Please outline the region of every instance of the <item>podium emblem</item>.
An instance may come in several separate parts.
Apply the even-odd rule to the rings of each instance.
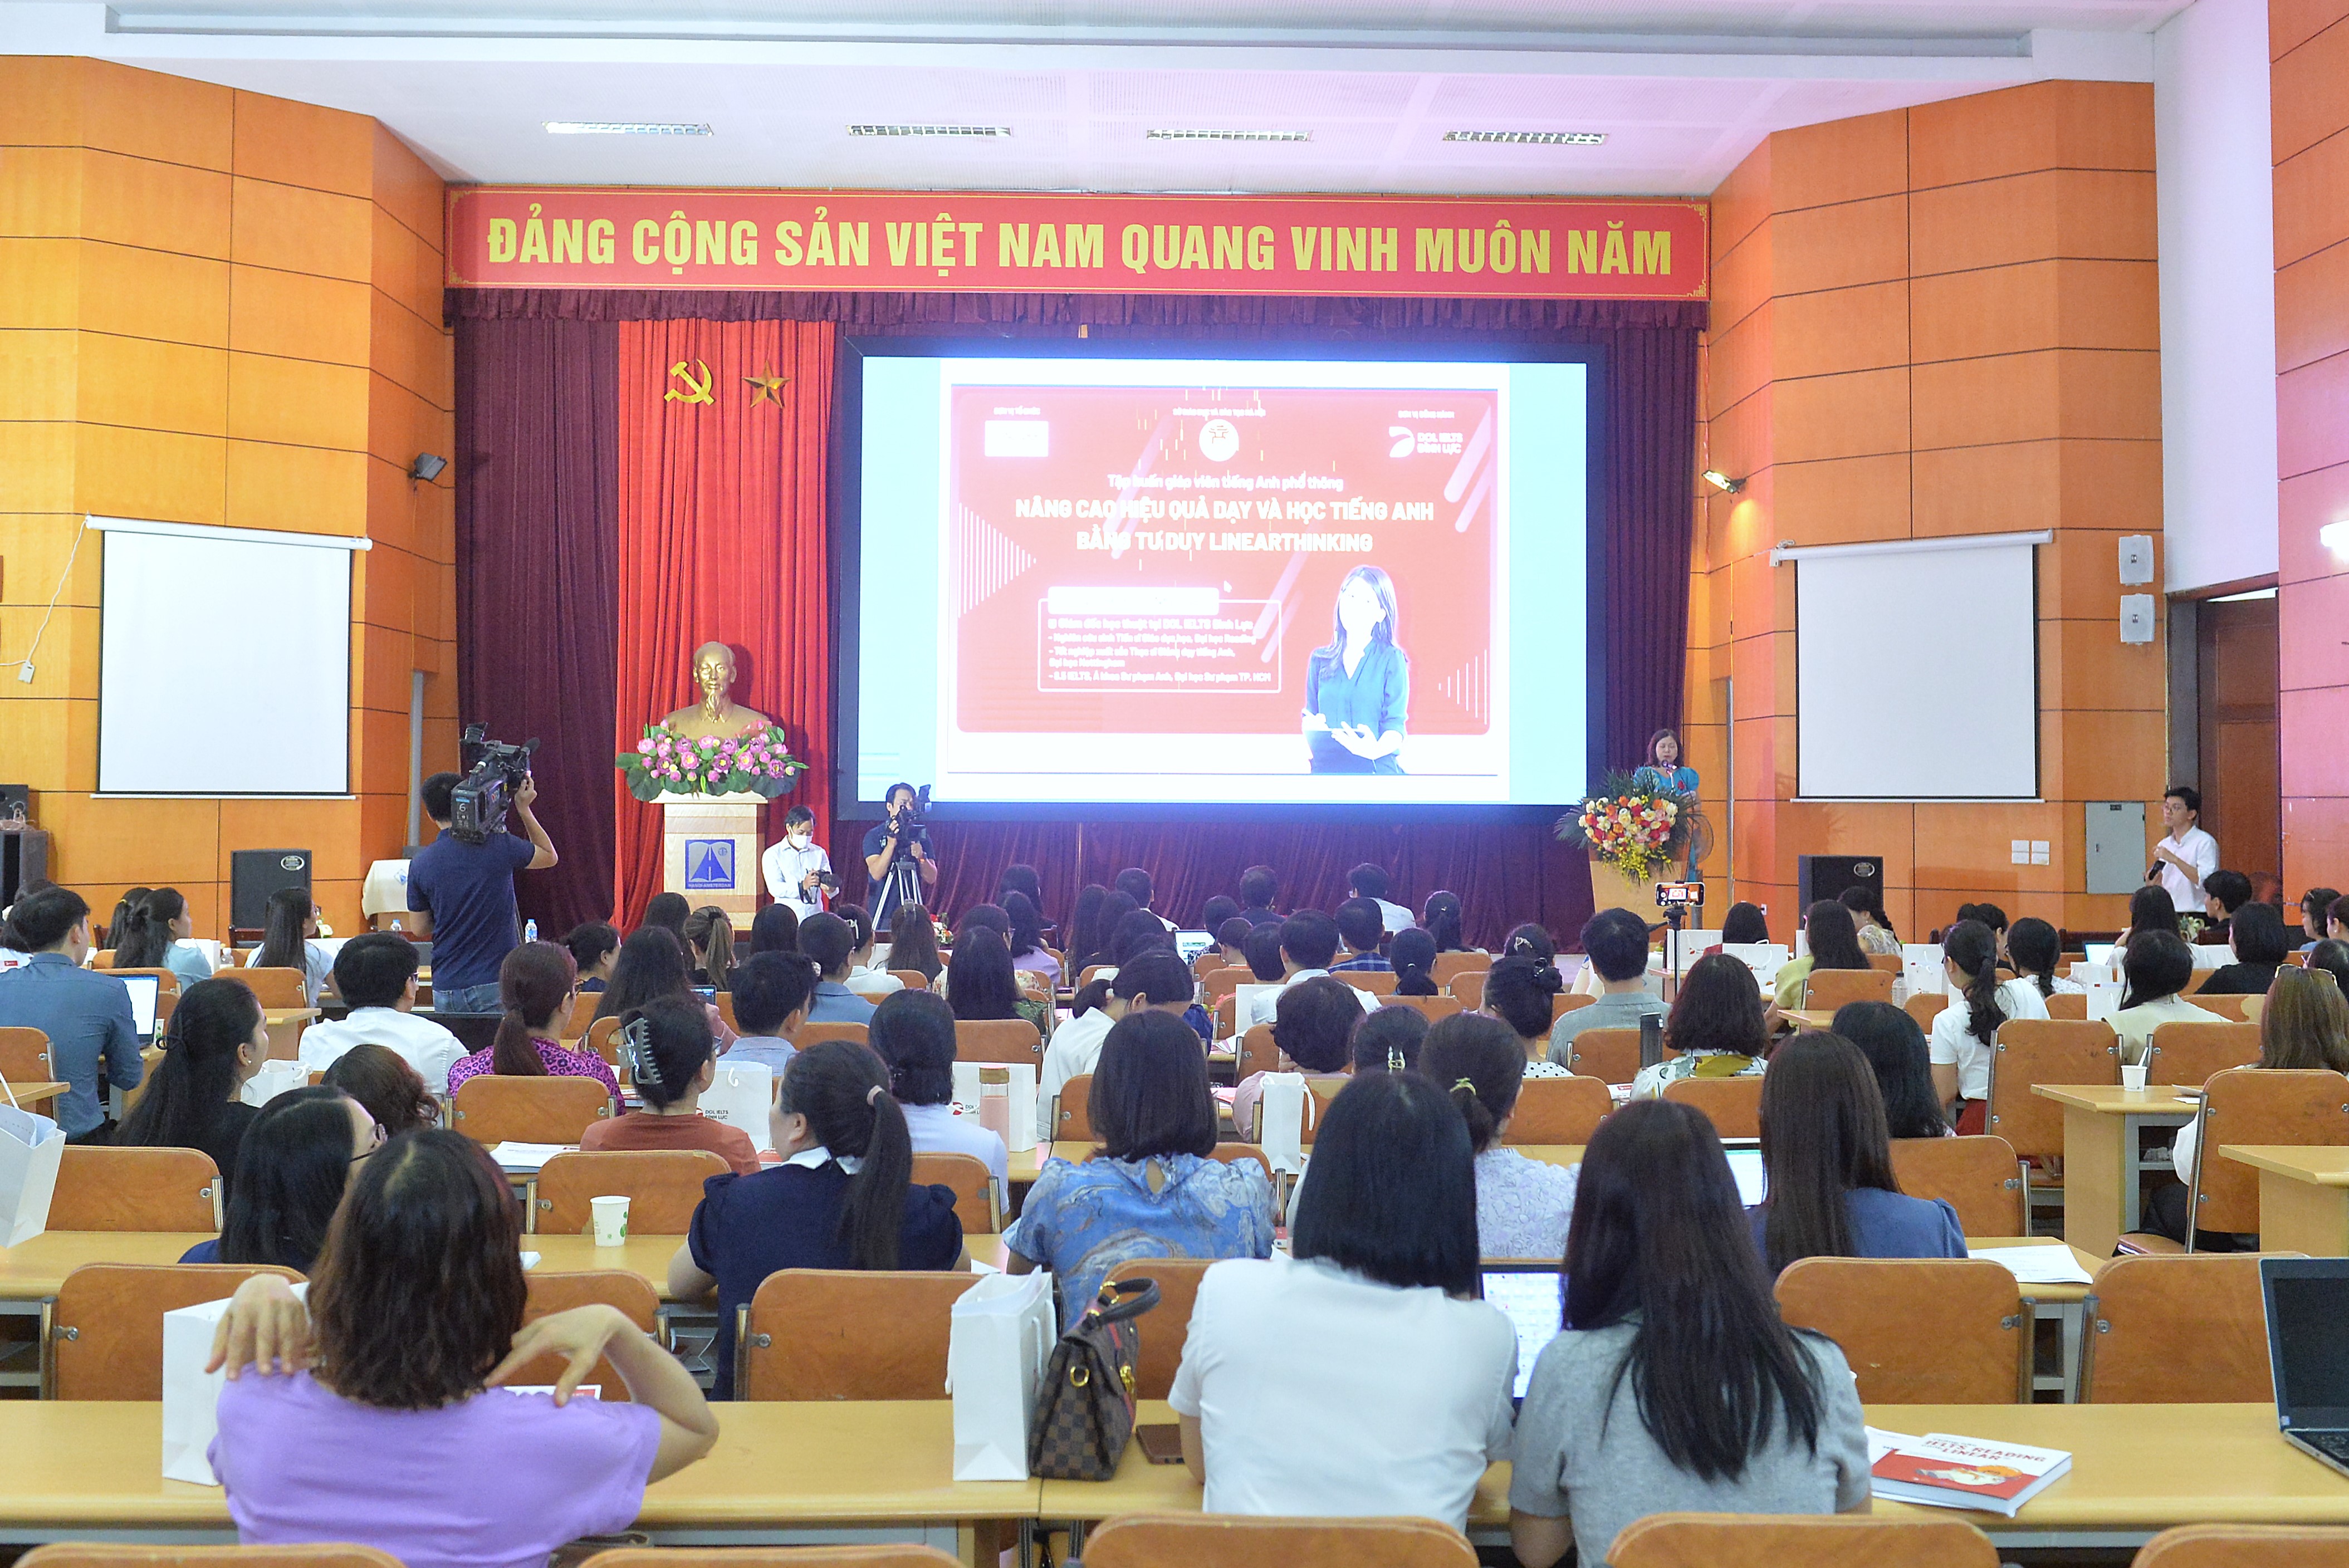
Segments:
[[[684,845],[686,891],[731,891],[735,886],[735,841],[730,838],[688,838]]]

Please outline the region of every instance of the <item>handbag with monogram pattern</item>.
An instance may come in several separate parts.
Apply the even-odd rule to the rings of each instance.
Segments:
[[[1102,1481],[1114,1474],[1133,1429],[1139,1332],[1134,1319],[1157,1305],[1161,1294],[1156,1281],[1105,1282],[1094,1303],[1056,1345],[1044,1377],[1037,1418],[1030,1439],[1030,1470],[1035,1478]]]

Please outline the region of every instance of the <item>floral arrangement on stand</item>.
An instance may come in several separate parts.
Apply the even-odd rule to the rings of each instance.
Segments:
[[[1686,841],[1693,795],[1635,779],[1620,770],[1609,773],[1600,792],[1558,819],[1555,829],[1559,839],[1570,846],[1584,848],[1635,882],[1645,882],[1655,865],[1676,861]]]
[[[615,758],[634,798],[651,802],[665,795],[688,796],[753,793],[772,800],[790,790],[808,765],[791,756],[783,731],[778,725],[754,728],[730,738],[684,737],[660,724],[647,725],[636,748]]]

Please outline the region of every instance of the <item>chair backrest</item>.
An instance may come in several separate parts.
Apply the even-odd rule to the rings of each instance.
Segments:
[[[1814,969],[1807,977],[1806,1011],[1832,1012],[1849,1003],[1862,1001],[1890,1002],[1895,974],[1875,967],[1863,970]]]
[[[1853,1515],[1818,1517],[1682,1513],[1659,1513],[1634,1522],[1618,1535],[1608,1554],[1612,1568],[1776,1568],[1788,1563],[1810,1568],[1997,1568],[2000,1553],[1975,1526],[1959,1520],[1899,1520]]]
[[[1258,1024],[1250,1026],[1240,1037],[1236,1068],[1237,1081],[1245,1081],[1252,1073],[1280,1070],[1279,1054],[1273,1039],[1272,1025]]]
[[[1601,1120],[1613,1109],[1606,1084],[1596,1078],[1578,1077],[1526,1079],[1503,1140],[1507,1144],[1544,1145],[1587,1144]]]
[[[1636,1028],[1609,1027],[1584,1029],[1574,1036],[1568,1046],[1570,1071],[1609,1084],[1630,1084],[1640,1069],[1640,1030]]]
[[[1553,1025],[1561,1020],[1568,1014],[1595,1003],[1598,997],[1585,993],[1566,991],[1553,997],[1551,1010]]]
[[[798,1048],[829,1041],[843,1040],[860,1045],[869,1044],[869,1029],[867,1025],[855,1022],[828,1022],[803,1024],[793,1037],[792,1044]]]
[[[2023,1170],[2013,1147],[1998,1136],[1901,1139],[1890,1140],[1892,1170],[1902,1191],[1912,1198],[1947,1200],[1956,1209],[1962,1234],[1970,1236],[2023,1236],[2026,1233]]]
[[[1929,1036],[1934,1021],[1948,1004],[1948,997],[1944,995],[1933,993],[1921,993],[1909,996],[1903,1007]]]
[[[0,1078],[11,1083],[57,1081],[53,1077],[53,1061],[46,1032],[32,1026],[0,1026]]]
[[[2027,1402],[2031,1397],[2031,1326],[2014,1275],[1997,1263],[1970,1259],[1870,1259],[1811,1257],[1792,1263],[1779,1276],[1775,1291],[1785,1323],[1822,1333],[1840,1346],[1857,1380],[1859,1398],[1867,1404],[1989,1404]]]
[[[376,1549],[347,1544],[316,1544],[270,1546],[215,1545],[158,1545],[73,1542],[42,1545],[18,1561],[36,1568],[401,1568],[397,1559]]]
[[[540,1076],[520,1077],[483,1074],[464,1080],[451,1100],[450,1127],[488,1146],[511,1141],[575,1145],[587,1127],[612,1115],[612,1099],[601,1080],[585,1078]]]
[[[237,979],[246,985],[266,1010],[299,1009],[308,1006],[304,971],[290,967],[241,967],[221,971],[227,977]]]
[[[616,1037],[621,1019],[616,1016],[594,1020],[586,1028],[582,1054],[596,1055],[609,1066],[619,1066],[619,1054]]]
[[[2060,992],[2044,998],[2050,1018],[2062,1021],[2085,1021],[2087,998],[2084,992]]]
[[[1257,983],[1252,969],[1246,965],[1226,965],[1208,969],[1200,976],[1205,995],[1211,1002],[1231,996],[1239,985]]]
[[[2252,1254],[2124,1254],[2100,1265],[2086,1306],[2079,1378],[2079,1399],[2095,1403],[2272,1402],[2273,1392],[2258,1257]]]
[[[1393,995],[1383,999],[1382,1005],[1398,1005],[1411,1007],[1422,1013],[1432,1024],[1444,1018],[1464,1011],[1473,1010],[1458,996],[1444,995],[1417,996]]]
[[[2197,1167],[2189,1179],[2194,1230],[2246,1233],[2260,1231],[2259,1170],[2213,1152],[2221,1145],[2342,1146],[2349,1143],[2349,1077],[2324,1069],[2270,1070],[2240,1067],[2218,1073],[2207,1080],[2199,1120]]]
[[[2349,1568],[2349,1529],[2286,1525],[2198,1524],[2164,1530],[2137,1552],[2132,1568]]]
[[[220,1229],[222,1213],[220,1174],[210,1154],[189,1149],[94,1146],[68,1146],[63,1149],[47,1226],[51,1231],[150,1232],[207,1232]]]
[[[2260,1026],[2253,1023],[2172,1022],[2159,1026],[2152,1032],[2147,1064],[2147,1083],[2180,1087],[2199,1087],[2216,1073],[2257,1063],[2261,1048]]]
[[[1134,1396],[1142,1400],[1167,1398],[1187,1339],[1187,1327],[1201,1278],[1215,1260],[1189,1258],[1138,1258],[1115,1265],[1106,1277],[1112,1280],[1149,1279],[1160,1284],[1160,1303],[1136,1322],[1140,1328]]]
[[[926,991],[931,988],[928,975],[918,969],[891,969],[886,972],[901,983],[903,988],[908,990]]]
[[[1904,971],[1904,962],[1902,954],[1868,954],[1870,968],[1899,975]]]
[[[2218,972],[2215,968],[2198,968],[2192,971],[2189,980],[2179,994],[2183,995],[2190,995],[2199,993],[2202,988]]]
[[[700,1547],[616,1548],[601,1552],[586,1559],[580,1568],[957,1568],[959,1560],[936,1548],[908,1543],[874,1543],[814,1547]]]
[[[1087,1073],[1073,1076],[1065,1081],[1054,1102],[1052,1121],[1045,1132],[1046,1140],[1056,1143],[1064,1140],[1080,1144],[1091,1144],[1097,1140],[1090,1118],[1089,1102],[1092,1074]]]
[[[1135,1514],[1111,1519],[1086,1538],[1084,1561],[1088,1568],[1350,1568],[1359,1564],[1376,1564],[1378,1568],[1473,1568],[1478,1558],[1463,1535],[1426,1519],[1349,1519],[1254,1518],[1190,1514]]]
[[[999,1203],[988,1167],[982,1160],[967,1153],[942,1151],[915,1152],[911,1179],[915,1184],[946,1186],[955,1193],[955,1212],[966,1234],[992,1234],[1003,1229]]]
[[[1397,983],[1397,976],[1391,971],[1332,970],[1332,976],[1355,988],[1381,996],[1392,995]]]
[[[626,1196],[630,1201],[627,1227],[632,1234],[682,1235],[687,1230],[709,1177],[728,1173],[729,1162],[712,1151],[698,1150],[570,1151],[555,1155],[540,1170],[534,1183],[529,1229],[536,1233],[582,1234],[592,1226],[592,1199],[600,1196]]]
[[[1684,1078],[1672,1080],[1664,1087],[1662,1098],[1693,1106],[1704,1112],[1722,1138],[1759,1138],[1759,1107],[1764,1079],[1757,1076],[1713,1078]]]
[[[743,1311],[736,1351],[737,1398],[767,1401],[947,1399],[946,1373],[952,1305],[978,1277],[965,1272],[790,1270],[770,1274]]]
[[[735,1014],[733,998],[730,990],[718,990],[711,999],[721,1018],[728,1027],[739,1031],[739,1024]]]
[[[2254,1001],[2264,1001],[2260,994],[2241,995],[2218,995],[2198,994],[2193,1005],[2230,1023],[2257,1022],[2256,1017],[2247,1011],[2246,1005]]]
[[[534,1270],[527,1275],[526,1322],[587,1305],[605,1305],[616,1308],[647,1335],[657,1335],[660,1300],[649,1279],[627,1269],[541,1273]],[[549,1352],[526,1363],[508,1379],[509,1386],[533,1387],[555,1384],[564,1371],[564,1358]],[[598,1387],[600,1400],[628,1400],[630,1397],[624,1380],[607,1357],[600,1357],[581,1382]]]
[[[1195,980],[1203,982],[1211,971],[1231,966],[1218,945],[1210,945],[1196,955],[1192,962],[1191,966]]]
[[[1331,1100],[1351,1081],[1350,1076],[1330,1078],[1308,1076],[1306,1079],[1305,1114],[1300,1131],[1300,1144],[1309,1148],[1315,1143],[1319,1125],[1326,1119]]]
[[[1075,988],[1081,989],[1101,976],[1104,972],[1114,966],[1097,964],[1087,966],[1081,974],[1077,981]]]
[[[1209,1157],[1226,1163],[1235,1163],[1244,1161],[1253,1161],[1263,1170],[1268,1181],[1275,1176],[1270,1164],[1260,1145],[1240,1141],[1221,1141],[1215,1146]]]
[[[1461,975],[1472,971],[1489,970],[1494,961],[1491,955],[1484,953],[1456,951],[1438,954],[1432,965],[1431,975],[1439,987],[1448,987],[1453,980]]]
[[[1038,1063],[1040,1058],[1044,1043],[1036,1026],[1023,1018],[995,1020],[957,1020],[955,1026],[957,1059],[966,1062],[1013,1063]]]
[[[1482,1008],[1484,992],[1490,970],[1478,969],[1466,971],[1454,975],[1444,989],[1445,994],[1459,999],[1464,1011]]]
[[[2009,1020],[1998,1028],[1991,1058],[1987,1130],[2005,1139],[2020,1158],[2051,1158],[2063,1154],[2064,1117],[2061,1104],[2032,1093],[2033,1084],[2118,1084],[2120,1061],[2116,1039],[2109,1025],[2101,1021]]]
[[[168,1311],[226,1298],[254,1274],[273,1273],[294,1281],[302,1277],[290,1269],[215,1264],[145,1265],[94,1264],[76,1268],[61,1284],[52,1309],[50,1397],[60,1399],[156,1401],[162,1398],[162,1315]]]

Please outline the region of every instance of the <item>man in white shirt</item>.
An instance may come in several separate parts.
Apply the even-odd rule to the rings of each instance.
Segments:
[[[2201,916],[2205,909],[2204,879],[2219,867],[2219,851],[2214,839],[2198,827],[2201,798],[2195,788],[2182,785],[2168,789],[2162,801],[2162,817],[2168,834],[2155,849],[2156,860],[2147,880],[2158,882],[2169,894],[2177,911]]]
[[[1071,1078],[1093,1072],[1110,1028],[1139,1005],[1145,1009],[1182,1015],[1193,998],[1196,984],[1187,965],[1173,951],[1154,949],[1133,955],[1111,980],[1107,1002],[1056,1027],[1045,1052],[1040,1076],[1039,1115],[1049,1115],[1054,1099]]]
[[[833,874],[826,850],[812,841],[813,812],[805,805],[795,805],[786,813],[784,840],[768,848],[761,856],[761,871],[771,896],[778,903],[787,905],[802,920],[823,910],[830,893],[823,883]]]
[[[1247,1016],[1236,1018],[1236,1032],[1244,1033],[1250,1026],[1274,1023],[1280,993],[1302,981],[1329,975],[1340,946],[1340,933],[1334,919],[1320,911],[1308,909],[1293,913],[1281,924],[1281,945],[1284,976],[1278,986],[1256,989]],[[1355,990],[1365,1013],[1376,1010],[1380,999],[1366,990]]]
[[[1349,887],[1355,896],[1371,900],[1378,904],[1384,931],[1391,935],[1417,924],[1412,910],[1388,901],[1391,880],[1385,869],[1366,861],[1349,872]]]
[[[457,1037],[437,1022],[413,1016],[419,967],[413,946],[404,935],[395,933],[368,933],[347,941],[336,957],[333,971],[336,987],[351,1010],[344,1020],[312,1023],[302,1033],[296,1057],[303,1067],[323,1071],[352,1047],[367,1043],[382,1044],[409,1063],[436,1099],[447,1097],[449,1069],[468,1052]]]
[[[1148,872],[1141,868],[1129,868],[1119,872],[1113,880],[1114,889],[1133,898],[1139,911],[1152,914],[1170,932],[1181,929],[1177,923],[1168,919],[1151,907],[1155,889]]]

